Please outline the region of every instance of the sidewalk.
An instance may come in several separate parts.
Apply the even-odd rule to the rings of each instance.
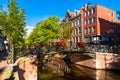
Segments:
[[[9,64],[9,66],[6,62],[6,60],[1,60],[0,63],[0,80],[19,80],[18,77],[17,66],[13,64]]]

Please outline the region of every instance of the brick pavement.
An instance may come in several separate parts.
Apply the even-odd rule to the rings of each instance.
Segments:
[[[8,65],[6,62],[6,59],[1,59],[0,64],[0,80],[6,80],[4,79],[11,80],[19,80],[18,78],[18,74],[16,69],[15,71],[15,66],[17,65],[11,64]]]

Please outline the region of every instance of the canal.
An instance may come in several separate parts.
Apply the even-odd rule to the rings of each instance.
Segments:
[[[70,64],[69,67],[71,70],[69,73],[64,72],[64,75],[63,73],[59,74],[61,73],[57,74],[59,73],[53,73],[55,74],[51,73],[51,71],[49,67],[47,71],[45,68],[44,70],[38,70],[38,80],[120,80],[120,72],[116,71],[104,70],[97,70],[93,69],[78,65],[72,64]]]

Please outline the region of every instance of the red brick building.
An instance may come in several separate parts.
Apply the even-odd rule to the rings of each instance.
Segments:
[[[110,45],[116,44],[120,43],[120,40],[119,36],[120,32],[119,32],[120,30],[119,25],[115,24],[116,20],[116,15],[115,11],[108,9],[99,5],[91,6],[90,4],[86,4],[84,7],[84,31],[85,41],[88,42],[97,42],[97,41],[102,43],[102,42],[107,44]]]
[[[67,12],[66,16],[64,20],[67,19],[67,21],[71,22],[72,26],[74,27],[73,34],[71,38],[71,40],[75,43],[79,41],[84,41],[88,43],[99,43],[111,46],[112,45],[116,45],[120,44],[120,25],[116,24],[117,20],[116,19],[116,12],[114,11],[99,5],[92,6],[89,2],[88,4],[85,4],[83,8],[80,8],[80,10],[77,10],[74,12],[67,11]]]

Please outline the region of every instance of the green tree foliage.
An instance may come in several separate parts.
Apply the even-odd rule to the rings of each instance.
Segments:
[[[61,35],[61,39],[65,40],[69,40],[71,37],[73,28],[70,23],[64,23],[63,25],[62,23]]]
[[[24,11],[23,9],[19,9],[17,6],[16,0],[8,0],[8,10],[7,15],[4,15],[6,16],[1,19],[5,20],[1,23],[3,24],[1,25],[4,32],[9,41],[10,45],[10,48],[13,43],[15,46],[17,46],[22,43],[23,43],[24,39],[24,36],[26,32],[25,31],[25,27],[26,25],[24,21],[25,20]]]
[[[49,17],[43,21],[42,21],[37,24],[28,38],[27,42],[30,42],[31,44],[35,44],[47,42],[52,42],[53,39],[56,39],[60,37],[60,18],[55,16],[50,16],[52,17]]]
[[[2,26],[5,25],[6,18],[7,16],[7,12],[4,11],[1,5],[0,7],[0,29],[2,29],[1,25]]]

